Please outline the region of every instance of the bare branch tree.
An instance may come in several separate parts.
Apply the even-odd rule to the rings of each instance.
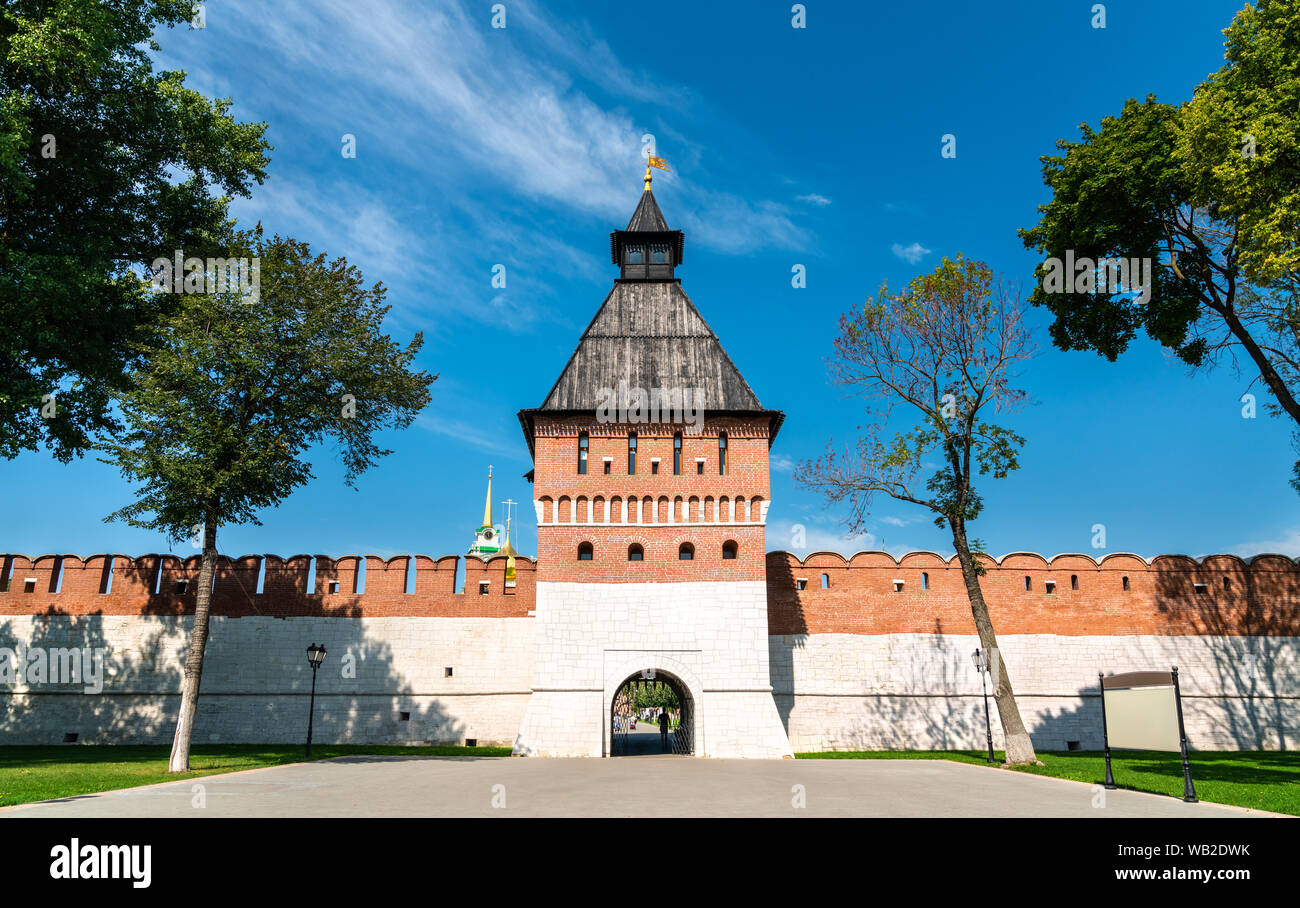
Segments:
[[[972,482],[975,473],[1001,478],[1017,468],[1022,437],[987,420],[990,415],[1014,412],[1027,401],[1026,392],[1016,386],[1018,365],[1033,356],[1033,343],[1024,324],[1021,298],[995,279],[987,264],[958,256],[955,261],[946,258],[932,274],[917,277],[902,294],[891,294],[886,285],[859,309],[843,315],[830,368],[832,379],[868,400],[868,419],[856,444],[837,453],[833,443],[821,459],[802,463],[796,471],[796,481],[826,496],[829,503],[848,504],[847,524],[852,532],[864,532],[873,500],[880,494],[929,509],[937,526],[950,528],[980,641],[993,665],[995,696],[1006,741],[1008,763],[1036,763],[1036,755],[1016,704],[1010,676],[999,658],[996,637],[979,581],[984,572],[979,543],[968,538],[967,525],[982,511],[982,501]],[[922,473],[934,467],[935,471],[920,485]],[[895,428],[910,418],[916,421],[908,428]]]

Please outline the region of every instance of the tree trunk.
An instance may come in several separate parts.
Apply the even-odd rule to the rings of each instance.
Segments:
[[[190,770],[189,759],[193,728],[199,693],[205,649],[208,635],[210,603],[217,558],[215,520],[209,517],[204,525],[204,545],[198,585],[193,628],[185,667],[180,710],[169,763],[169,772],[186,772]]]
[[[994,687],[994,695],[1005,740],[1006,763],[1011,764],[1033,764],[1038,762],[1030,737],[1024,725],[1015,699],[1009,674],[1000,656],[996,636],[982,591],[974,559],[970,551],[963,522],[949,520],[974,619],[982,647],[987,654]]]
[[[1266,354],[1231,308],[1226,306],[1217,309],[1232,333],[1243,346],[1260,371],[1262,379],[1273,394],[1279,406],[1300,426],[1300,405]]]

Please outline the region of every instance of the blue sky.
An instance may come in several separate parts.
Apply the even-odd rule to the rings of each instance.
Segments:
[[[506,28],[491,28],[491,3],[328,0],[268,6],[254,0],[208,0],[205,29],[162,33],[160,66],[187,70],[192,87],[234,99],[236,116],[270,123],[271,176],[233,213],[347,258],[390,289],[392,334],[425,333],[421,365],[442,375],[417,426],[385,439],[396,452],[349,490],[332,451],[317,454],[317,479],[255,525],[221,530],[224,553],[464,553],[480,518],[487,464],[496,466],[495,500],[530,501],[528,452],[514,413],[540,403],[611,284],[607,232],[624,226],[641,192],[641,136],[650,133],[675,172],[656,175],[656,195],[668,221],[688,235],[683,284],[765,405],[788,413],[775,449],[768,549],[792,548],[792,525],[806,527],[806,549],[951,550],[950,539],[914,507],[880,500],[868,539],[845,540],[839,514],[791,482],[790,465],[852,436],[862,410],[824,377],[838,316],[888,281],[896,286],[958,251],[984,259],[1013,282],[1030,283],[1035,261],[1016,236],[1046,198],[1038,159],[1056,140],[1150,92],[1176,103],[1222,62],[1222,32],[1241,3],[1204,0],[1108,3],[1106,29],[1091,28],[1092,2],[808,3],[807,29],[791,28],[790,3],[537,4],[506,0]],[[1044,311],[1033,311],[1041,352],[1024,374],[1035,404],[1010,421],[1028,439],[1019,473],[981,486],[987,507],[974,532],[994,552],[1300,552],[1298,497],[1287,485],[1292,455],[1286,424],[1269,418],[1241,419],[1239,400],[1254,374],[1193,374],[1145,339],[1117,363],[1051,348]],[[115,471],[91,458],[64,466],[39,453],[9,462],[3,550],[30,554],[169,551],[165,538],[101,519],[131,498]],[[519,549],[536,550],[531,507],[523,504]],[[940,157],[940,136],[957,136],[957,158]],[[791,288],[792,265],[807,266],[807,288]],[[1092,526],[1106,525],[1106,549],[1092,549]],[[491,287],[493,265],[506,265],[507,288]],[[356,136],[356,158],[341,156],[343,135]]]

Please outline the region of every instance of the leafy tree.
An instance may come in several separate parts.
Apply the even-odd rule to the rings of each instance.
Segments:
[[[1178,106],[1130,99],[1118,116],[1104,116],[1097,131],[1083,123],[1079,141],[1057,141],[1058,155],[1043,156],[1043,178],[1053,193],[1036,226],[1019,231],[1027,247],[1055,259],[1145,259],[1151,264],[1150,299],[1135,296],[1132,284],[1077,288],[1069,274],[1063,293],[1039,284],[1030,299],[1054,313],[1050,336],[1061,350],[1094,350],[1114,361],[1141,329],[1195,368],[1226,360],[1238,369],[1244,356],[1270,394],[1269,409],[1300,424],[1300,103],[1300,7],[1295,2],[1264,2],[1243,8],[1227,31],[1226,64],[1197,87],[1191,101]],[[1041,278],[1049,274],[1047,261],[1036,270]],[[1292,483],[1300,490],[1300,460]]]
[[[302,242],[276,237],[267,241],[259,231],[234,234],[228,255],[260,257],[260,300],[249,305],[238,290],[180,296],[178,310],[161,325],[158,338],[131,374],[131,388],[121,398],[124,429],[120,437],[99,447],[130,481],[139,484],[135,501],[105,519],[163,531],[176,540],[202,532],[202,557],[193,630],[185,670],[181,706],[169,769],[186,771],[208,630],[210,601],[217,561],[217,531],[224,524],[259,523],[257,511],[275,505],[314,477],[308,451],[328,439],[337,444],[348,484],[388,451],[377,446],[373,435],[386,428],[406,428],[430,399],[429,387],[436,377],[410,367],[424,340],[419,333],[404,348],[383,333],[385,288],[364,288],[361,273],[341,258],[328,262]]]
[[[64,462],[85,452],[96,432],[115,429],[111,398],[124,384],[124,370],[138,362],[138,343],[174,299],[142,291],[137,273],[155,258],[207,246],[220,235],[230,194],[248,195],[251,180],[263,181],[267,162],[264,124],[239,124],[230,115],[230,100],[211,100],[184,86],[184,72],[154,72],[148,52],[160,49],[152,37],[156,28],[186,23],[192,15],[191,0],[7,0],[0,8],[0,455],[8,458],[46,444]]]
[[[1019,299],[995,282],[987,264],[961,257],[943,260],[933,273],[915,278],[903,293],[894,294],[885,286],[863,306],[842,316],[831,367],[832,379],[869,399],[868,422],[854,448],[838,454],[831,445],[820,460],[802,462],[795,471],[796,481],[825,495],[830,503],[848,502],[850,531],[863,532],[873,502],[879,494],[928,509],[936,525],[950,530],[982,648],[991,655],[995,698],[1006,741],[1007,761],[1016,764],[1037,762],[1034,749],[1019,712],[1008,671],[996,656],[999,647],[979,579],[985,572],[978,541],[968,538],[968,524],[980,515],[984,503],[973,482],[976,474],[1002,478],[1019,467],[1020,435],[988,421],[991,413],[1016,411],[1026,400],[1026,393],[1015,386],[1017,366],[1033,354]],[[920,488],[920,476],[934,458],[939,465]],[[905,423],[916,421],[899,432],[889,428],[895,416]]]

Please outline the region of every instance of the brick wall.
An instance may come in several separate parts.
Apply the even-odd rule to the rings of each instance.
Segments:
[[[697,434],[688,426],[603,424],[586,417],[536,418],[534,495],[537,502],[540,580],[554,582],[635,583],[654,582],[751,581],[764,579],[764,506],[770,497],[768,466],[769,428],[764,421],[733,417],[709,417]],[[585,432],[588,438],[587,473],[578,473],[579,436]],[[628,474],[628,433],[637,437],[635,474]],[[720,473],[719,438],[725,433],[727,441],[727,472]],[[681,434],[681,474],[674,474],[674,439]],[[686,562],[678,556],[683,542],[694,546],[694,558]],[[628,561],[628,550],[633,544],[642,546],[643,561]],[[584,542],[593,546],[592,560],[579,560],[578,549]],[[736,559],[723,559],[723,544],[736,543]],[[611,472],[603,472],[607,457]]]
[[[531,558],[516,559],[516,588],[505,590],[505,558],[465,557],[464,593],[456,593],[460,557],[397,556],[385,560],[376,556],[295,556],[288,558],[248,555],[237,558],[220,556],[213,590],[212,615],[232,617],[257,616],[280,617],[527,617],[535,608],[535,567]],[[33,560],[23,554],[0,555],[0,590],[0,616],[43,614],[176,616],[194,613],[201,556],[145,555],[133,558],[122,555],[96,555],[83,559],[75,555],[45,555]],[[412,592],[407,593],[408,569],[414,572]],[[311,590],[307,585],[314,559],[315,575]],[[258,579],[264,564],[262,592],[258,592]],[[488,581],[486,594],[479,593],[481,581]]]
[[[980,580],[996,631],[1001,635],[1048,634],[1079,636],[1140,635],[1300,636],[1300,567],[1281,555],[1262,555],[1248,562],[1230,555],[1212,555],[1199,562],[1185,556],[1161,555],[1148,562],[1135,555],[1113,554],[1096,561],[1086,555],[1061,555],[1049,560],[1035,554],[1019,553],[985,561],[988,573]],[[767,553],[769,624],[771,634],[970,634],[975,629],[959,564],[928,552],[910,553],[897,562],[886,553],[859,553],[848,560],[835,553],[814,553],[802,559],[785,551]],[[807,581],[803,591],[796,588],[800,578]]]

